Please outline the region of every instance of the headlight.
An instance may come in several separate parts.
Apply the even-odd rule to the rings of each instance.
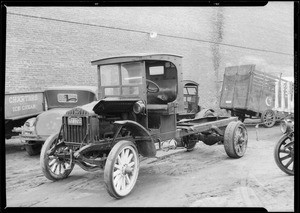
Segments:
[[[145,111],[145,104],[141,101],[137,101],[133,106],[133,110],[135,114],[138,114],[146,112]]]
[[[24,125],[27,127],[31,127],[35,125],[34,124],[36,120],[36,118],[31,118],[27,120]]]
[[[28,132],[33,133],[35,131],[35,127],[36,117],[32,118],[31,118],[26,121],[23,127],[23,134],[28,133]]]

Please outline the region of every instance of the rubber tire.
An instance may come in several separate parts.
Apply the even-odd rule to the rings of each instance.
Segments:
[[[50,148],[53,143],[58,136],[58,133],[53,133],[55,134],[50,135],[47,139],[43,145],[41,152],[40,159],[40,165],[43,173],[46,178],[50,180],[55,181],[61,180],[67,178],[72,171],[74,167],[74,161],[72,162],[71,167],[69,170],[62,175],[60,176],[52,173],[49,168],[47,164],[48,162],[48,157],[47,152]]]
[[[279,159],[279,151],[280,147],[284,141],[285,141],[287,137],[290,137],[287,135],[283,135],[278,142],[275,147],[274,151],[274,155],[275,161],[278,167],[284,172],[289,175],[294,175],[294,171],[289,170],[285,167],[284,167]],[[293,143],[295,142],[290,142]]]
[[[25,149],[29,156],[33,156],[37,155],[41,152],[42,144],[38,143],[33,143],[35,144],[25,144]]]
[[[266,110],[262,113],[261,117],[261,121],[266,128],[270,128],[274,126],[276,122],[276,115],[274,111],[269,109],[270,110]],[[273,114],[274,119],[273,119],[271,124],[266,124],[264,120],[265,115],[270,112],[274,113]]]
[[[245,154],[247,147],[248,139],[248,135],[247,130],[244,124],[240,121],[234,122],[236,121],[233,121],[229,123],[225,130],[224,139],[224,147],[226,152],[229,157],[234,158],[240,158]],[[241,127],[244,128],[247,137],[245,142],[246,144],[244,152],[241,155],[236,152],[234,145],[235,133],[237,129],[237,128]]]
[[[109,193],[109,195],[117,199],[123,198],[124,197],[130,194],[133,190],[135,186],[136,181],[138,177],[139,169],[139,160],[138,151],[136,147],[133,142],[124,140],[116,143],[111,150],[107,158],[104,170],[104,180],[107,192]],[[121,150],[127,146],[132,146],[134,149],[136,153],[137,157],[137,174],[134,185],[133,186],[129,193],[128,193],[125,195],[119,195],[115,190],[113,186],[113,171],[115,162]]]

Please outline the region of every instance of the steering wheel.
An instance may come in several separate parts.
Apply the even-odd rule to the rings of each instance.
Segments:
[[[151,93],[158,93],[160,89],[158,85],[154,82],[150,80],[146,79],[147,86],[146,87],[148,92]],[[152,88],[149,86],[152,85]]]

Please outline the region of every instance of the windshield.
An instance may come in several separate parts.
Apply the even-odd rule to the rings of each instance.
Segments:
[[[133,62],[131,63],[126,63],[100,66],[100,82],[102,87],[106,87],[104,89],[105,96],[131,95],[139,95],[139,87],[142,83],[142,62]]]

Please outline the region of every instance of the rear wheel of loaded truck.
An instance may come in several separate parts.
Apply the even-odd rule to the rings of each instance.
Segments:
[[[261,115],[261,121],[264,126],[268,128],[270,128],[274,126],[276,122],[276,114],[273,110],[267,109],[269,110],[265,110]]]

